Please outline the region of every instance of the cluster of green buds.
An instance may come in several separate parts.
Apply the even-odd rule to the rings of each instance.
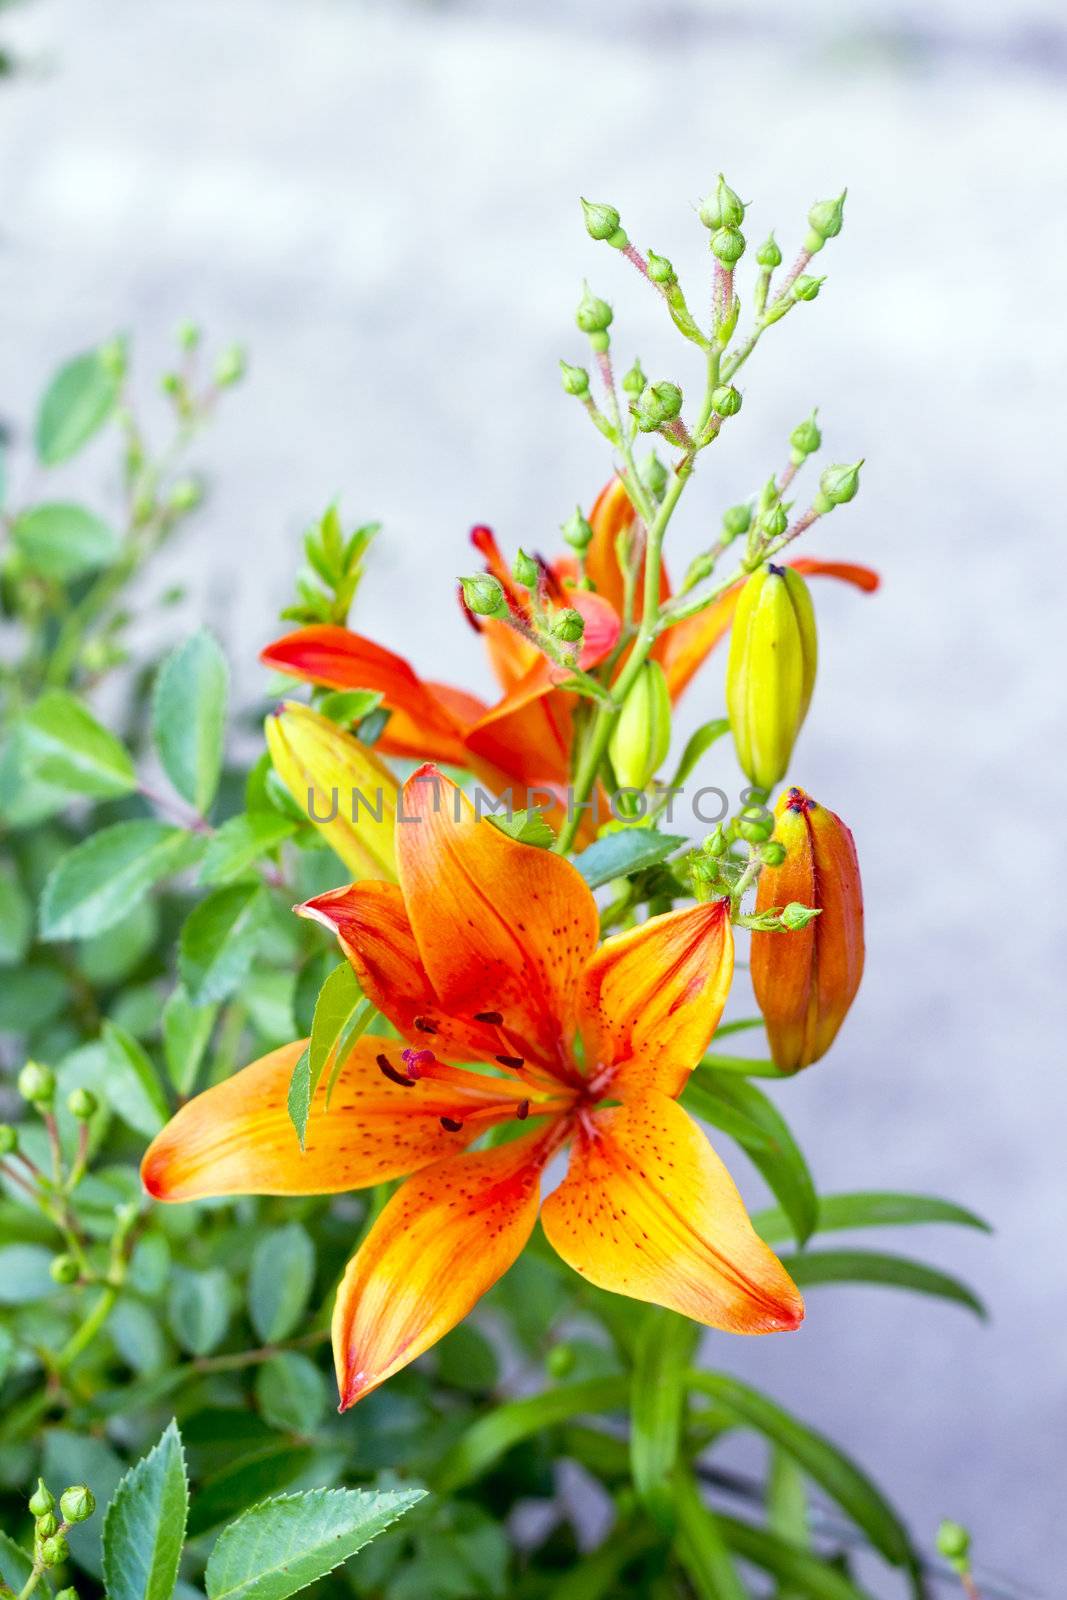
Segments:
[[[631,410],[639,431],[646,433],[662,432],[679,417],[683,402],[682,390],[671,381],[663,380],[655,384],[648,385],[632,403]]]
[[[69,1557],[68,1533],[72,1525],[82,1523],[92,1516],[96,1508],[95,1496],[86,1485],[73,1485],[62,1491],[57,1508],[56,1499],[41,1478],[28,1501],[28,1508],[34,1519],[34,1567],[36,1572],[61,1566]],[[70,1587],[61,1591],[55,1600],[77,1600],[76,1591]]]

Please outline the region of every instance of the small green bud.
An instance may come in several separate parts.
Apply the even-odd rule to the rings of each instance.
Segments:
[[[795,281],[792,287],[792,294],[795,301],[812,301],[818,297],[822,284],[826,281],[825,277],[816,277],[802,273]]]
[[[551,634],[558,640],[565,643],[577,643],[582,639],[585,627],[584,617],[577,611],[571,607],[558,613],[551,623]]]
[[[215,384],[219,387],[227,387],[239,382],[247,373],[247,354],[241,346],[235,344],[228,347],[221,355],[216,364],[214,378]]]
[[[170,372],[163,374],[160,380],[161,392],[170,396],[177,396],[182,392],[183,384],[181,377],[177,373]]]
[[[35,1518],[39,1517],[53,1510],[55,1505],[55,1499],[47,1487],[43,1479],[39,1477],[37,1487],[28,1501],[28,1509]]]
[[[648,387],[634,403],[632,410],[642,432],[653,432],[679,415],[683,399],[682,391],[677,385],[665,380]]]
[[[650,391],[661,413],[664,420],[672,420],[679,415],[682,406],[683,396],[681,389],[676,385],[668,381],[663,381],[652,386]]]
[[[702,200],[698,208],[698,214],[703,224],[712,231],[723,228],[739,228],[744,218],[746,206],[726,182],[724,175],[720,172],[714,191]]]
[[[712,407],[715,414],[725,417],[736,415],[740,411],[742,404],[742,397],[740,391],[732,385],[724,385],[715,389],[712,396]]]
[[[191,351],[198,347],[201,340],[201,330],[192,320],[184,320],[177,329],[177,340],[180,347],[187,351]]]
[[[805,906],[797,902],[791,902],[785,906],[781,914],[781,921],[785,928],[791,931],[800,931],[809,925],[820,913],[819,909]]]
[[[863,459],[853,464],[834,464],[826,468],[820,477],[819,491],[815,498],[814,507],[820,514],[825,514],[837,506],[850,502],[857,495],[859,484],[859,474]]]
[[[589,393],[589,375],[587,370],[579,366],[573,366],[561,360],[560,364],[563,388],[566,393],[579,397]]]
[[[59,1530],[59,1521],[53,1511],[48,1511],[35,1518],[35,1535],[38,1540],[43,1540],[51,1537]]]
[[[517,553],[513,566],[513,570],[516,581],[529,590],[537,589],[540,575],[540,569],[537,563],[520,548]]]
[[[184,512],[194,509],[203,499],[203,487],[193,478],[184,478],[175,482],[172,486],[168,496],[168,503],[171,508],[177,511]]]
[[[58,1591],[53,1600],[80,1600],[76,1589],[72,1587],[67,1587]]]
[[[80,1275],[80,1270],[77,1260],[70,1254],[61,1254],[54,1257],[50,1264],[49,1270],[52,1280],[59,1285],[70,1285],[77,1281]]]
[[[127,355],[125,343],[122,339],[116,338],[106,342],[98,349],[98,358],[107,375],[116,380],[121,380],[125,375],[127,368]]]
[[[757,252],[756,260],[763,269],[773,270],[780,266],[783,258],[781,250],[772,233]]]
[[[687,569],[683,589],[687,591],[702,582],[709,577],[714,569],[714,560],[710,553],[704,553],[694,558]]]
[[[89,1090],[85,1088],[77,1088],[70,1093],[67,1100],[67,1109],[76,1120],[87,1121],[94,1115],[98,1108],[99,1103],[96,1096]]]
[[[18,1148],[18,1134],[16,1128],[9,1124],[0,1124],[0,1159],[15,1153]]]
[[[704,842],[702,848],[707,854],[716,859],[722,857],[727,851],[729,844],[729,839],[722,823],[719,823]]]
[[[657,501],[661,500],[666,490],[669,480],[668,470],[655,451],[651,451],[640,465],[640,476],[645,486]]]
[[[773,839],[761,846],[760,857],[764,865],[772,867],[780,867],[786,859],[787,853],[785,846],[779,841]]]
[[[635,359],[634,363],[622,379],[622,387],[625,393],[635,398],[641,394],[647,385],[647,379],[640,365],[640,361]]]
[[[732,540],[746,533],[751,525],[752,517],[752,507],[747,504],[739,504],[729,508],[723,513],[722,524],[723,534],[725,538]]]
[[[816,452],[822,445],[822,435],[816,421],[817,411],[813,411],[810,417],[795,427],[790,436],[793,463],[799,465],[810,455]]]
[[[786,531],[788,526],[788,511],[780,500],[770,507],[762,519],[764,531],[771,537],[778,537]]]
[[[939,1553],[959,1571],[964,1571],[968,1569],[971,1538],[969,1530],[960,1523],[950,1520],[943,1520],[939,1526],[936,1542]]]
[[[716,231],[711,240],[711,250],[724,267],[732,267],[741,259],[746,247],[745,237],[736,226],[723,226]]]
[[[842,230],[844,204],[847,193],[847,188],[837,198],[816,203],[808,213],[808,221],[811,232],[806,242],[806,248],[812,253],[816,253],[828,239],[838,236]]]
[[[586,550],[593,538],[593,529],[584,515],[580,507],[576,507],[574,513],[562,526],[561,531],[566,542],[578,552]]]
[[[460,578],[464,599],[470,611],[477,616],[500,618],[509,614],[503,587],[492,574],[483,573]]]
[[[566,1378],[574,1369],[576,1362],[576,1354],[572,1346],[566,1343],[560,1343],[553,1346],[549,1351],[546,1358],[546,1370],[551,1377],[558,1379]]]
[[[576,321],[580,330],[590,335],[606,332],[613,320],[613,311],[609,304],[593,295],[587,283],[583,285],[583,293],[576,312]]]
[[[96,1509],[96,1500],[91,1490],[86,1485],[73,1485],[62,1494],[60,1500],[60,1509],[64,1519],[69,1523],[80,1523],[91,1517]]]
[[[55,1076],[51,1068],[40,1062],[30,1060],[23,1067],[18,1078],[18,1088],[21,1095],[27,1102],[45,1107],[53,1101],[55,1093]]]
[[[608,242],[616,248],[624,248],[629,241],[621,227],[621,219],[618,210],[610,205],[590,202],[582,198],[581,202],[587,231],[594,240]],[[619,234],[623,236],[619,242]]]
[[[750,843],[761,844],[769,840],[774,828],[774,817],[763,807],[749,807],[744,810],[737,819],[737,831],[742,838]]]
[[[40,1560],[45,1567],[59,1566],[69,1558],[69,1545],[64,1535],[57,1533],[41,1543],[39,1549]]]
[[[665,286],[672,285],[678,280],[673,265],[669,259],[650,250],[647,257],[648,275],[652,282]]]

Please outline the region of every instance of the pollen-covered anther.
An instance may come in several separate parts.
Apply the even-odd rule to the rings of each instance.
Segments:
[[[462,1130],[463,1126],[463,1122],[459,1120],[443,1114],[439,1119],[441,1125],[446,1131],[453,1132],[458,1132]]]
[[[474,1021],[497,1027],[503,1023],[503,1017],[501,1013],[496,1011],[485,1011],[474,1014]]]
[[[422,1016],[416,1016],[413,1020],[413,1025],[415,1029],[421,1032],[429,1034],[435,1034],[439,1032],[438,1025],[429,1018]]]
[[[388,1058],[383,1052],[376,1056],[376,1062],[383,1075],[391,1081],[405,1088],[414,1086],[415,1080],[412,1076],[402,1073],[392,1066]]]
[[[499,1054],[495,1058],[496,1061],[503,1066],[512,1069],[521,1069],[525,1064],[524,1057]]]
[[[400,1053],[410,1081],[416,1081],[436,1064],[436,1057],[432,1051],[406,1048]]]

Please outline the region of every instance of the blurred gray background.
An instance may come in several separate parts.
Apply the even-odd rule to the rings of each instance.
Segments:
[[[982,1564],[1052,1598],[1061,1595],[1067,1417],[1064,1144],[1067,1126],[1060,779],[1064,741],[1064,180],[1067,175],[1067,29],[1053,0],[1007,8],[954,0],[715,4],[360,3],[356,0],[42,0],[0,17],[3,41],[26,69],[0,88],[0,289],[4,417],[27,419],[45,376],[64,355],[127,327],[148,373],[161,370],[182,316],[250,345],[252,371],[198,454],[215,479],[210,505],[148,592],[179,574],[192,588],[188,608],[222,632],[247,700],[264,689],[254,658],[291,586],[303,526],[337,493],[348,519],[386,522],[357,621],[425,669],[485,692],[487,669],[451,598],[471,522],[490,521],[508,547],[552,549],[558,523],[606,477],[606,447],[558,387],[556,357],[585,358],[571,315],[582,275],[615,304],[619,359],[639,351],[649,373],[696,384],[697,372],[654,297],[621,259],[585,238],[576,195],[613,200],[637,244],[671,255],[699,306],[709,257],[692,205],[721,168],[752,205],[746,230],[757,244],[772,224],[789,254],[811,201],[850,185],[845,233],[824,255],[825,292],[773,332],[745,373],[746,409],[701,467],[671,537],[674,571],[707,541],[719,512],[781,465],[787,430],[818,403],[830,459],[868,458],[860,500],[818,530],[811,551],[872,561],[886,578],[876,599],[819,584],[823,674],[793,774],[854,825],[868,889],[870,944],[865,986],[834,1055],[779,1095],[826,1189],[907,1187],[962,1199],[996,1222],[995,1238],[928,1230],[893,1242],[961,1271],[991,1304],[987,1328],[960,1310],[882,1290],[812,1291],[806,1328],[794,1339],[714,1344],[712,1356],[766,1386],[869,1463],[929,1541],[942,1514],[973,1523]],[[689,691],[680,731],[722,711],[721,661]],[[869,1571],[876,1594],[900,1593],[892,1577]],[[737,781],[724,755],[706,781]]]

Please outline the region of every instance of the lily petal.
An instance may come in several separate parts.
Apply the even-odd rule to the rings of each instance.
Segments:
[[[302,1154],[287,1108],[290,1079],[306,1041],[297,1041],[274,1051],[187,1103],[152,1142],[142,1162],[141,1175],[147,1191],[161,1201],[180,1201],[230,1195],[302,1195],[335,1193],[393,1179],[441,1159],[477,1136],[478,1124],[452,1133],[440,1124],[442,1115],[457,1121],[470,1104],[447,1085],[428,1082],[406,1087],[386,1079],[376,1062],[383,1041],[366,1037],[357,1042],[340,1073],[325,1114],[326,1074],[319,1086],[307,1124],[306,1147]]]
[[[651,1090],[619,1106],[592,1114],[580,1131],[565,1180],[543,1204],[542,1223],[548,1240],[567,1263],[598,1287],[671,1308],[699,1322],[731,1332],[755,1334],[796,1329],[803,1317],[803,1299],[782,1265],[755,1232],[731,1177],[696,1124],[675,1101]]]
[[[504,1028],[540,1065],[568,1080],[575,1076],[564,1045],[572,1032],[580,977],[598,941],[598,914],[594,898],[577,870],[559,856],[511,840],[486,820],[479,820],[461,790],[429,766],[411,776],[403,790],[403,820],[397,829],[398,872],[410,921],[426,971],[444,1009],[454,1016],[472,1018],[478,1013],[500,1013]]]
[[[611,1085],[611,1093],[655,1089],[676,1097],[709,1043],[721,1017],[729,991],[733,969],[733,940],[726,899],[650,918],[637,928],[606,939],[589,963],[583,983],[580,1012],[589,1062],[618,1068]]]
[[[337,1294],[333,1319],[333,1343],[341,1406],[344,1411],[422,1353],[460,1322],[517,1258],[533,1230],[538,1210],[540,1173],[545,1147],[544,1135],[539,1131],[490,1150],[462,1154],[439,1162],[412,1177],[394,1195],[349,1264]]]

